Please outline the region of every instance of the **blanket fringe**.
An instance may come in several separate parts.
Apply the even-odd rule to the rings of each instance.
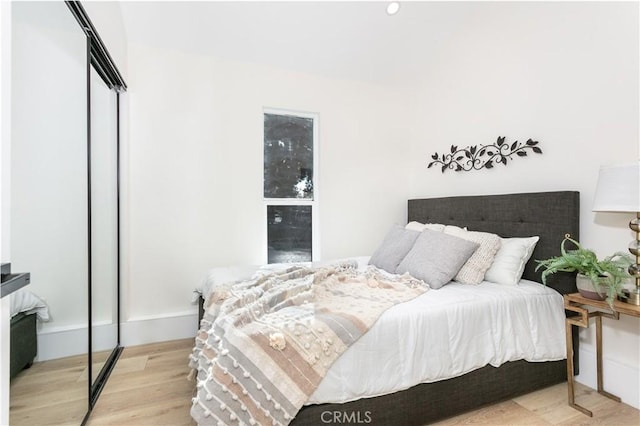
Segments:
[[[195,369],[191,369],[187,377],[187,380],[190,381],[194,381],[194,380],[196,376],[196,371]]]

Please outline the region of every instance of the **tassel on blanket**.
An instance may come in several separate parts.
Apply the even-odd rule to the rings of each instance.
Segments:
[[[195,369],[191,369],[187,377],[187,380],[190,381],[194,381],[197,373]]]

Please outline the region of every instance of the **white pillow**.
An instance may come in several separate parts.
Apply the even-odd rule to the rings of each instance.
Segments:
[[[405,227],[405,229],[410,230],[421,232],[427,229],[440,232],[443,232],[446,226],[442,224],[433,224],[431,223],[425,224],[415,221],[413,221],[408,223]]]
[[[486,271],[484,279],[494,283],[506,285],[517,285],[521,278],[526,264],[533,252],[536,245],[539,240],[538,236],[523,238],[501,238],[501,245],[490,268]]]
[[[471,231],[467,231],[461,228],[453,226],[446,226],[444,233],[468,240],[479,244],[479,246],[458,272],[455,277],[455,281],[465,284],[470,284],[475,285],[479,284],[484,280],[486,272],[492,264],[497,252],[501,245],[501,238],[495,234],[485,232]]]
[[[445,225],[444,231],[443,232],[447,233],[451,233],[448,231],[466,231],[469,229],[466,227],[460,227],[453,225]]]
[[[421,232],[426,229],[435,231],[440,232],[446,232],[446,229],[453,228],[466,231],[467,229],[466,227],[462,228],[452,225],[448,225],[433,223],[429,223],[425,224],[415,221],[413,221],[408,223],[405,227],[405,229],[410,230]]]

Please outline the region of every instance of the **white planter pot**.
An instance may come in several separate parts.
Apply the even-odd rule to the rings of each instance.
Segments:
[[[589,299],[598,300],[605,300],[607,296],[606,292],[606,288],[605,284],[599,285],[601,286],[596,286],[591,279],[587,276],[580,274],[576,275],[576,283],[579,293],[584,297]]]

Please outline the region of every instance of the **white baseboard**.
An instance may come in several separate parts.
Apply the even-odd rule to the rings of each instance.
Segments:
[[[187,312],[166,316],[144,317],[135,318],[121,324],[121,345],[125,347],[178,339],[195,337],[198,327],[197,313]],[[88,332],[86,326],[76,326],[78,327],[51,328],[40,331],[37,336],[38,348],[35,361],[43,361],[77,355],[86,354],[88,346]],[[93,327],[93,341],[94,350],[104,350],[115,347],[115,324],[103,324]]]
[[[622,402],[640,410],[640,369],[636,366],[632,366],[620,363],[603,357],[603,386],[605,390],[621,398]],[[574,379],[578,382],[594,389],[597,389],[596,360],[596,354],[592,350],[580,348],[579,352],[580,374]]]
[[[38,332],[37,337],[37,353],[35,361],[43,361],[77,355],[86,354],[88,349],[88,330],[86,326],[75,326],[71,327],[66,327],[58,329],[51,328]]]
[[[43,361],[71,356],[86,354],[88,349],[88,331],[86,326],[70,326],[72,327],[50,328],[39,331],[37,335],[37,355],[34,361]],[[114,347],[116,342],[116,332],[115,324],[109,323],[94,326],[92,338],[94,351],[107,350]]]
[[[151,343],[188,338],[194,338],[198,329],[198,315],[194,312],[185,312],[163,316],[158,316],[133,318],[126,322],[121,324],[121,342],[122,346],[133,346]]]

